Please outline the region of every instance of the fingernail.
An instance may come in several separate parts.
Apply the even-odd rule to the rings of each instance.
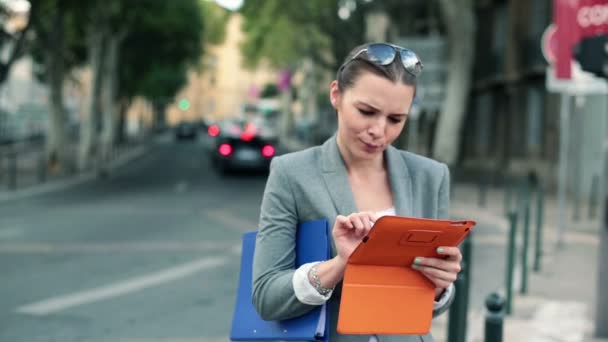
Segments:
[[[418,257],[416,257],[414,261],[415,264],[422,264],[422,258]]]
[[[437,247],[437,251],[439,254],[443,254],[444,252],[444,248],[440,247],[438,249]]]
[[[421,268],[417,265],[412,265],[412,268],[416,270],[419,270]]]

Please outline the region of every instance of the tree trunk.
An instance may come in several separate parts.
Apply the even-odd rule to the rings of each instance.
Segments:
[[[388,31],[390,24],[390,19],[386,12],[380,9],[376,9],[371,11],[365,15],[366,32],[365,36],[368,42],[382,42],[387,41]]]
[[[68,159],[69,151],[67,151],[66,118],[65,108],[63,102],[63,90],[64,72],[61,60],[61,50],[56,49],[47,51],[45,56],[46,70],[48,71],[49,81],[50,99],[49,103],[50,107],[50,122],[47,133],[48,138],[46,142],[46,148],[47,158],[49,165],[52,169],[64,168],[72,166]]]
[[[313,128],[318,124],[319,119],[318,96],[318,86],[315,61],[312,58],[306,57],[303,62],[302,66],[305,77],[303,84],[302,90],[299,94],[303,105],[302,110],[303,117],[306,121],[308,125],[308,128],[306,132],[306,139],[308,144],[312,144],[316,143],[315,132],[319,131]]]
[[[475,34],[475,23],[473,6],[470,0],[440,0],[440,6],[446,26],[449,52],[446,94],[437,126],[436,137],[433,154],[435,158],[452,166],[457,160],[459,153],[462,128],[465,117],[467,101],[471,82]]]
[[[47,73],[49,86],[50,96],[49,102],[50,120],[47,130],[46,150],[48,163],[52,170],[55,170],[68,167],[72,169],[73,165],[69,159],[70,151],[67,151],[67,144],[68,140],[66,126],[66,121],[67,117],[63,100],[63,85],[65,77],[64,52],[64,12],[58,11],[52,19],[53,24],[49,32],[42,37],[44,41],[45,51],[44,57],[45,69]],[[37,18],[31,17],[30,21]]]
[[[282,142],[287,143],[291,138],[292,134],[294,130],[294,120],[292,108],[292,88],[290,88],[282,91],[280,99],[281,99],[281,106],[283,111],[281,121],[280,137],[279,137]]]
[[[115,140],[118,145],[125,143],[127,141],[126,130],[127,129],[126,125],[127,117],[126,119],[127,112],[130,106],[130,101],[126,99],[122,99],[119,103],[118,119],[116,132],[115,136]]]
[[[85,112],[82,118],[80,132],[79,168],[84,171],[90,166],[94,148],[97,141],[97,123],[99,115],[99,105],[101,82],[101,69],[102,63],[104,34],[92,24],[87,33],[88,42],[88,55],[90,60],[89,64],[91,69],[91,86],[87,100]]]
[[[114,148],[119,113],[117,99],[118,61],[120,45],[125,34],[116,34],[108,37],[107,44],[102,67],[104,77],[102,81],[102,129],[100,145],[100,155],[102,162],[102,168],[105,169],[106,163],[110,157],[113,146]]]

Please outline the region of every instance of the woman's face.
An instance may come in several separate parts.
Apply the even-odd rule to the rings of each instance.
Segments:
[[[330,98],[332,105],[336,108],[338,115],[338,131],[337,136],[340,145],[351,158],[362,160],[378,158],[383,152],[399,135],[403,128],[414,97],[414,87],[400,82],[394,83],[390,80],[366,71],[361,74],[352,87],[341,93],[336,80],[331,83]]]

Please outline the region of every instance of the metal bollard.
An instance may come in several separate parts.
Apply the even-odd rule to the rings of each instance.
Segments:
[[[478,200],[478,207],[482,208],[486,208],[487,190],[488,185],[487,178],[486,174],[482,174],[480,178],[478,183],[479,187]]]
[[[509,213],[508,217],[510,224],[509,238],[508,242],[507,257],[507,271],[505,288],[506,298],[506,314],[509,315],[512,313],[512,302],[513,282],[515,254],[516,243],[515,243],[517,228],[517,212],[513,211]]]
[[[454,200],[456,195],[455,190],[455,186],[457,178],[457,172],[455,168],[451,169],[450,170],[450,177],[451,181],[450,182],[451,184],[449,188],[450,188],[450,199],[453,200]]]
[[[543,252],[542,233],[543,220],[544,210],[544,189],[539,184],[537,191],[537,197],[536,220],[535,253],[533,270],[538,273],[541,269],[541,260]]]
[[[504,312],[503,314],[504,300],[496,293],[491,293],[486,299],[485,303],[487,310],[485,321],[484,342],[503,342],[503,330]]]
[[[40,152],[38,156],[38,182],[43,184],[46,180],[47,176],[47,171],[46,156],[44,152]]]
[[[597,209],[599,193],[599,177],[596,173],[592,179],[591,185],[589,202],[588,211],[588,217],[590,220],[595,218],[597,214]]]
[[[510,213],[511,209],[511,200],[513,196],[513,186],[514,186],[513,182],[511,178],[507,178],[505,181],[504,186],[505,187],[504,194],[505,196],[503,204],[504,206],[504,214],[507,215]]]
[[[503,185],[505,187],[504,191],[505,195],[505,197],[503,201],[503,208],[505,213],[505,217],[507,214],[508,216],[511,211],[511,198],[513,198],[513,189],[514,185],[513,178],[509,177],[507,177]]]
[[[521,285],[520,294],[527,294],[528,290],[528,253],[529,243],[530,227],[529,229],[530,221],[530,200],[528,195],[524,203],[523,231],[523,242],[521,258]]]
[[[18,168],[17,163],[17,152],[13,151],[11,151],[8,155],[9,161],[8,165],[9,169],[9,181],[8,186],[10,190],[16,190],[17,188],[17,172]]]
[[[470,279],[470,272],[472,256],[472,242],[473,232],[463,241],[462,248],[463,259],[461,264],[462,268],[455,283],[455,289],[456,291],[454,300],[449,310],[448,325],[448,342],[465,342],[466,338],[468,310],[468,303]]]

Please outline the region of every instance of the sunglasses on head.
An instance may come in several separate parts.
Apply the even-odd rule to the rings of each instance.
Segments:
[[[385,43],[375,43],[367,46],[356,53],[349,61],[349,62],[358,58],[363,59],[378,65],[385,66],[391,64],[395,59],[398,52],[402,63],[402,64],[406,71],[417,77],[421,74],[423,68],[423,64],[415,53],[411,50],[396,45]],[[361,58],[360,56],[364,51],[366,54],[366,58]]]

